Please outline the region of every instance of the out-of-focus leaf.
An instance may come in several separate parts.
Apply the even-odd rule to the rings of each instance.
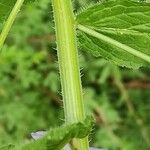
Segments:
[[[10,144],[5,146],[0,147],[0,150],[10,150],[15,147],[13,146],[15,145]]]
[[[0,23],[2,23],[6,18],[7,20],[7,18],[11,11],[17,1],[18,0],[0,0]],[[36,1],[37,0],[25,0],[24,2],[25,4]]]
[[[68,145],[66,145],[63,150],[71,150],[70,146]],[[103,150],[105,149],[101,149],[90,147],[89,150]]]

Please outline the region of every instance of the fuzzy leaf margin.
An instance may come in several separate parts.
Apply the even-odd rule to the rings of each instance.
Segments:
[[[55,128],[50,129],[46,135],[44,137],[37,140],[34,140],[27,144],[15,146],[10,147],[9,145],[7,146],[5,146],[5,149],[14,150],[61,150],[65,145],[71,141],[71,139],[75,138],[79,138],[80,139],[85,137],[89,134],[93,127],[94,123],[95,122],[93,117],[91,116],[87,116],[84,121],[67,125],[64,124],[63,126]],[[0,149],[3,148],[2,146]]]
[[[124,66],[129,68],[150,67],[150,4],[143,2],[134,2],[130,0],[115,0],[117,1],[112,1],[100,3],[93,6],[89,8],[78,14],[76,19],[78,26],[79,30],[79,44],[81,48],[91,53],[96,56],[101,56],[110,61],[111,61],[120,66]]]

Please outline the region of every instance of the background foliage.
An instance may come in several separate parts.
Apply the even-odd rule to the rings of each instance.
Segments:
[[[28,5],[22,9],[22,13],[19,14],[0,56],[0,145],[4,145],[7,143],[16,143],[24,141],[24,142],[31,138],[29,133],[39,130],[46,130],[53,126],[60,125],[63,121],[63,111],[62,107],[60,83],[56,52],[55,48],[56,46],[55,41],[54,26],[51,7],[50,0],[40,0],[38,4],[37,3],[33,6]],[[101,58],[95,58],[81,50],[80,52],[80,60],[82,81],[84,90],[84,97],[87,113],[94,113],[97,122],[94,131],[90,134],[91,145],[98,147],[102,147],[111,150],[135,150],[137,149],[148,150],[150,141],[150,120],[149,107],[150,103],[149,99],[150,81],[149,77],[150,73],[149,69],[142,68],[138,70],[132,70],[118,67],[108,62]],[[75,12],[80,11],[86,7],[98,1],[82,0],[74,0],[74,4]]]

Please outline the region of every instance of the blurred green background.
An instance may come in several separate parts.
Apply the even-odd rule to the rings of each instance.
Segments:
[[[35,131],[48,129],[62,124],[64,119],[59,74],[57,59],[57,55],[55,39],[54,24],[52,13],[52,9],[50,0],[39,0],[39,2],[31,6],[29,5],[23,8],[16,21],[8,37],[2,53],[0,53],[0,145],[4,145],[10,143],[16,143],[25,141],[31,139],[30,133]],[[150,150],[150,76],[150,70],[148,69],[142,68],[138,70],[132,70],[118,67],[113,64],[108,62],[101,58],[96,58],[87,53],[83,50],[79,50],[79,54],[85,106],[87,113],[93,113],[96,119],[96,124],[89,138],[92,146],[101,147],[111,150],[138,150],[136,149],[146,150]],[[74,4],[75,12],[81,11],[85,7],[97,2],[96,0],[74,0]]]

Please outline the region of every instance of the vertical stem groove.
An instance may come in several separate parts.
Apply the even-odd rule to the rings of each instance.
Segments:
[[[9,32],[14,22],[14,20],[15,20],[18,13],[19,12],[22,5],[24,1],[25,0],[17,0],[17,1],[8,18],[5,24],[1,34],[0,37],[0,49],[1,49]]]
[[[69,124],[76,122],[82,121],[85,117],[83,102],[82,89],[80,75],[79,68],[78,55],[76,39],[76,29],[73,11],[71,0],[52,0],[53,7],[54,13],[57,43],[58,53],[58,60],[59,64],[60,74],[62,89],[63,101],[64,105],[65,119],[66,123]],[[83,139],[74,139],[73,142],[73,147],[74,147],[78,150],[89,150],[87,137]]]

